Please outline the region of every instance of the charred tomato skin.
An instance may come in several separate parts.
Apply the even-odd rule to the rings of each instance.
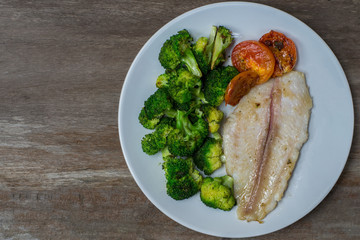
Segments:
[[[258,74],[259,78],[257,84],[261,84],[265,82],[270,79],[273,74],[275,65],[275,59],[273,54],[268,47],[264,44],[254,40],[249,40],[238,43],[235,47],[232,52],[231,58],[233,66],[237,68],[239,72],[242,72],[250,70]]]
[[[263,35],[258,41],[262,43],[268,47],[272,52],[275,58],[275,68],[272,77],[277,77],[289,72],[293,69],[296,63],[297,59],[297,52],[295,43],[289,38],[282,33],[272,30],[270,32]]]

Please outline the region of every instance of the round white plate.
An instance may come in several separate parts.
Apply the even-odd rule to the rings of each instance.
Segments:
[[[172,20],[153,35],[140,51],[133,62],[126,77],[122,90],[119,107],[119,131],[122,150],[131,173],[138,185],[151,202],[165,214],[177,222],[191,229],[207,234],[222,237],[247,237],[265,234],[281,229],[293,223],[303,217],[318,205],[330,191],[339,177],[347,160],[352,140],[354,121],[353,104],[348,82],[340,64],[333,53],[323,40],[311,29],[299,20],[284,12],[264,5],[242,2],[228,2],[209,5],[192,10]],[[257,40],[264,34],[273,29],[284,33],[294,41],[298,50],[298,62],[294,69],[305,73],[307,81],[314,104],[309,127],[309,141],[302,147],[301,154],[285,195],[276,208],[264,219],[264,223],[241,221],[237,219],[235,206],[230,212],[212,209],[206,206],[201,202],[198,194],[186,200],[176,201],[167,196],[164,175],[161,165],[162,161],[160,153],[150,157],[141,151],[141,138],[150,131],[143,128],[138,122],[138,115],[146,99],[156,90],[155,83],[157,76],[165,72],[158,60],[158,55],[161,47],[165,40],[178,31],[185,28],[190,32],[195,39],[204,36],[208,36],[212,25],[222,25],[228,27],[236,37],[235,42],[246,40]],[[226,171],[222,169],[215,173],[220,175]],[[226,113],[230,109],[224,109]]]

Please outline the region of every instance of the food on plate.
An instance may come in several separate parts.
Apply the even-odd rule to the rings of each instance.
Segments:
[[[163,89],[159,89],[156,91],[150,96],[149,97],[144,103],[144,109],[146,116],[149,120],[152,119],[157,118],[159,119],[167,114],[173,114],[169,112],[171,112],[173,107],[171,101],[170,97],[168,93],[168,92]]]
[[[304,75],[300,72],[293,71],[284,75],[252,88],[250,92],[242,98],[237,106],[227,119],[224,125],[223,134],[223,147],[226,158],[226,167],[227,173],[234,178],[234,192],[238,207],[237,212],[238,218],[242,220],[261,222],[266,215],[274,209],[286,190],[288,181],[298,159],[301,148],[308,138],[308,124],[312,106],[312,102]]]
[[[208,104],[205,104],[201,105],[201,110],[203,114],[209,125],[209,132],[212,133],[217,133],[220,127],[220,124],[223,118],[224,114],[221,110]]]
[[[201,174],[194,167],[193,162],[191,158],[180,158],[172,157],[165,149],[163,156],[164,161],[162,165],[165,173],[167,194],[171,197],[176,200],[180,200],[188,198],[192,196],[197,193],[200,189],[202,182],[203,178]]]
[[[213,208],[220,209],[226,211],[230,211],[236,203],[235,199],[233,195],[233,181],[232,177],[225,175],[226,176],[212,178],[210,177],[206,177],[203,182],[201,186],[200,195],[201,201],[206,205]]]
[[[141,142],[143,152],[147,153],[149,155],[153,155],[165,148],[167,141],[167,137],[171,131],[175,128],[175,123],[174,119],[166,117],[163,117],[160,122],[156,127],[154,132],[146,134],[142,139]]]
[[[267,46],[260,42],[252,40],[248,40],[239,43],[235,46],[232,52],[231,57],[232,63],[235,68],[240,72],[251,70],[259,75],[259,79],[257,84],[261,84],[269,80],[273,73],[274,72],[275,60],[274,56],[270,49]]]
[[[232,43],[233,39],[231,35],[231,31],[228,29],[222,26],[221,26],[217,29],[216,36],[214,42],[211,64],[211,70],[212,70],[221,63],[225,62],[225,51],[229,46]]]
[[[224,96],[227,86],[232,79],[234,77],[239,73],[237,69],[235,67],[231,66],[227,66],[225,67],[220,67],[210,71],[204,80],[204,88],[203,90],[205,99],[207,102],[209,104],[216,107],[221,105],[221,104],[224,100]]]
[[[193,39],[186,29],[180,31],[176,34],[170,37],[163,45],[160,51],[159,56],[159,60],[162,66],[166,69],[175,69],[181,64],[185,64],[189,71],[193,73],[195,76],[200,77],[202,76],[202,73],[195,58],[191,48],[191,43]]]
[[[158,88],[166,90],[172,99],[178,103],[182,104],[183,103],[190,102],[196,94],[198,90],[202,85],[201,79],[193,74],[185,68],[179,68],[176,70],[168,70],[163,74],[158,77],[156,81],[156,85]]]
[[[223,100],[227,84],[238,72],[233,66],[222,67],[226,59],[225,51],[233,40],[230,30],[222,26],[212,26],[209,37],[200,37],[194,44],[191,34],[185,29],[170,37],[162,46],[159,55],[159,61],[166,71],[157,77],[155,83],[157,90],[145,101],[138,118],[143,127],[154,131],[145,135],[141,141],[141,146],[144,153],[152,155],[162,152],[163,166],[166,180],[167,194],[176,201],[188,198],[199,192],[202,185],[203,175],[211,174],[222,166],[221,158],[223,153],[221,136],[218,132],[224,114],[218,107]],[[225,208],[230,209],[230,204]]]
[[[160,118],[154,118],[152,119],[148,118],[144,107],[143,107],[138,117],[138,119],[140,123],[144,128],[151,129],[155,129],[156,125],[160,122]]]
[[[193,47],[194,55],[202,72],[204,76],[211,70],[215,69],[218,66],[222,65],[226,61],[225,55],[225,51],[233,41],[230,30],[223,26],[215,27],[217,26],[212,26],[211,31],[209,37],[200,37],[196,42]]]
[[[271,30],[270,32],[265,34],[261,37],[259,41],[267,46],[272,52],[275,58],[275,68],[272,77],[277,77],[289,72],[293,69],[295,65],[297,60],[297,56],[296,47],[293,41],[282,33],[275,31]]]
[[[222,163],[221,158],[223,154],[222,145],[222,140],[221,136],[218,134],[214,136],[216,137],[207,137],[202,145],[199,150],[195,153],[194,158],[194,162],[199,169],[203,171],[206,175],[211,175],[215,170],[219,169],[222,165]]]
[[[241,98],[247,94],[251,89],[251,88],[255,86],[259,78],[258,74],[252,71],[246,71],[240,73],[233,78],[228,85],[226,90],[224,99],[226,104],[230,104],[230,105],[234,106],[239,102]]]
[[[175,157],[192,157],[203,144],[209,133],[216,134],[220,126],[223,114],[212,102],[220,100],[222,102],[227,83],[239,72],[233,67],[221,67],[225,60],[225,51],[232,41],[231,31],[223,26],[212,26],[209,38],[201,37],[194,45],[192,35],[185,29],[180,31],[170,37],[161,47],[158,60],[165,69],[164,73],[159,75],[156,81],[157,90],[146,100],[138,118],[140,123],[146,128],[155,131],[144,136],[141,142],[143,151],[149,155],[153,155],[166,148]],[[207,86],[212,84],[215,89],[223,88],[221,93],[209,90]],[[218,80],[220,84],[212,83]],[[217,70],[216,74],[212,73]]]
[[[205,119],[199,116],[194,116],[193,122],[190,120],[187,112],[183,111],[177,110],[175,129],[170,132],[167,137],[167,145],[171,154],[182,157],[188,157],[192,156],[197,149],[202,145],[205,139],[209,133],[208,128],[208,124]]]
[[[307,129],[312,103],[303,73],[292,71],[296,61],[296,49],[292,41],[282,34],[274,31],[264,35],[259,41],[243,41],[236,45],[231,54],[232,66],[222,66],[226,61],[226,51],[233,41],[230,30],[222,26],[213,26],[208,37],[199,37],[195,43],[189,32],[185,29],[178,32],[165,41],[160,50],[159,60],[165,71],[157,77],[155,83],[157,90],[148,97],[140,111],[138,119],[142,126],[153,131],[142,138],[141,145],[143,152],[149,155],[154,155],[161,152],[163,161],[162,166],[165,174],[167,195],[176,200],[187,199],[200,191],[200,199],[207,206],[227,211],[238,205],[237,211],[239,219],[250,221],[261,221],[269,212],[273,210],[282,197],[298,157],[301,147],[307,139]],[[229,104],[236,107],[226,121],[222,136],[219,131],[224,114],[219,108],[224,101]],[[220,177],[211,177],[212,174],[223,166],[225,154],[227,175]],[[270,76],[281,76],[274,79]]]

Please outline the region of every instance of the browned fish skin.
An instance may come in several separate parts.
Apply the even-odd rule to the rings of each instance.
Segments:
[[[282,77],[271,80],[267,83],[258,86],[242,99],[237,107],[227,120],[224,127],[224,151],[226,158],[226,168],[228,173],[234,177],[234,190],[237,198],[239,219],[251,221],[261,221],[267,214],[275,208],[277,203],[281,198],[287,186],[287,182],[298,158],[299,152],[303,144],[307,139],[307,129],[312,103],[303,73],[292,72]]]

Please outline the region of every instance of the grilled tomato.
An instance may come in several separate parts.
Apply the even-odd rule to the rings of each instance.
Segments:
[[[250,70],[250,71],[241,72],[232,79],[228,85],[225,94],[225,100],[226,104],[229,104],[233,106],[237,105],[242,97],[246,95],[256,84],[258,82],[259,76],[258,74]]]
[[[297,60],[297,56],[296,47],[293,41],[282,33],[271,30],[270,32],[265,34],[261,37],[259,41],[268,47],[272,52],[275,58],[275,68],[272,77],[277,77],[289,72],[293,69],[295,65]]]
[[[251,40],[241,42],[235,46],[232,52],[231,57],[232,62],[233,66],[237,68],[241,72],[250,70],[258,74],[259,78],[256,84],[260,84],[265,82],[273,75],[275,64],[275,59],[273,54],[271,50],[264,44],[257,41]]]

